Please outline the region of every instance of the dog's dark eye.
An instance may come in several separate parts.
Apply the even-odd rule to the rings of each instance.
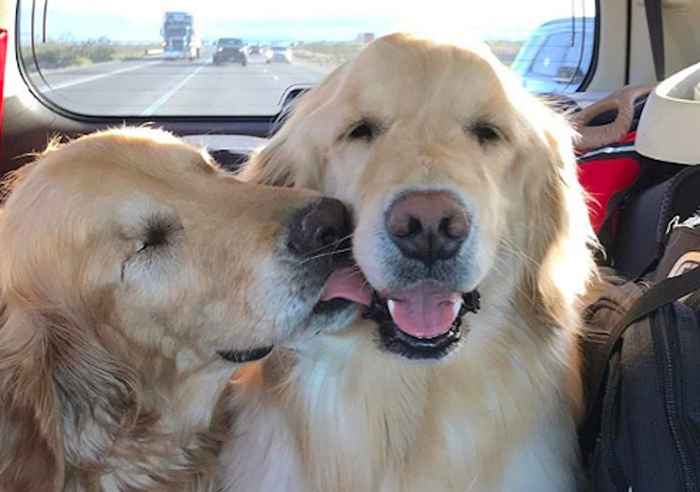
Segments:
[[[494,142],[502,139],[502,134],[500,130],[496,127],[490,124],[486,123],[479,122],[471,126],[470,131],[475,135],[478,140],[480,144],[484,144]]]
[[[368,120],[361,120],[361,121],[353,125],[347,134],[347,138],[351,140],[361,140],[372,141],[376,137],[379,132],[379,128],[378,125]]]

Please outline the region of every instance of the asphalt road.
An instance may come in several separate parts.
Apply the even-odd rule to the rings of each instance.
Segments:
[[[266,64],[260,56],[252,55],[246,68],[238,64],[213,65],[210,59],[193,61],[140,60],[97,64],[85,67],[45,71],[43,75],[48,85],[33,74],[32,81],[50,100],[68,110],[90,115],[137,116],[172,115],[269,115],[278,113],[281,94],[291,85],[302,83],[317,83],[329,69],[296,62],[291,64],[277,63]]]

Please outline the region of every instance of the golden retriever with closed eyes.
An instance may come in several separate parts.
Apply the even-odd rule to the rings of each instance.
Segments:
[[[48,152],[16,174],[0,217],[0,288],[4,305],[0,335],[0,491],[139,491],[212,490],[215,460],[221,435],[212,417],[217,399],[238,364],[264,357],[274,345],[336,323],[345,324],[356,310],[348,303],[319,303],[320,293],[335,264],[333,255],[320,253],[349,233],[348,212],[338,200],[322,199],[315,193],[245,184],[218,168],[205,153],[162,131],[125,128],[87,136]]]
[[[235,436],[221,453],[221,480],[225,490],[306,491],[518,491],[574,491],[579,477],[575,423],[582,396],[577,353],[577,300],[595,271],[589,246],[592,235],[582,191],[577,181],[570,129],[563,119],[528,94],[486,48],[467,48],[396,34],[379,39],[303,97],[269,145],[252,157],[241,176],[249,182],[312,188],[350,204],[354,217],[353,252],[358,268],[335,273],[324,290],[323,299],[346,298],[365,305],[364,314],[342,329],[331,325],[293,352],[280,352],[244,371],[236,383],[236,396],[229,403]]]

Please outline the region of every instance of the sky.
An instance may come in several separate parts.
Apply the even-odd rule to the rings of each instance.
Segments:
[[[389,0],[353,0],[347,3],[328,0],[252,0],[248,1],[198,0],[50,0],[48,7],[48,37],[55,39],[66,38],[80,40],[105,36],[116,41],[159,41],[163,13],[171,9],[193,13],[200,36],[207,40],[224,36],[241,37],[251,42],[281,40],[297,41],[338,40],[351,40],[361,32],[373,32],[378,35],[396,31],[409,31],[419,34],[446,38],[471,37],[482,39],[523,39],[535,27],[553,18],[594,14],[594,0],[462,0],[432,0],[425,2]],[[25,20],[29,18],[28,10],[23,12]],[[40,10],[43,2],[38,0]]]

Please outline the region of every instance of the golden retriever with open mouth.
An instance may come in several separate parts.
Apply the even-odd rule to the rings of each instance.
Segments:
[[[591,236],[584,197],[577,180],[569,127],[563,119],[529,95],[485,47],[470,49],[396,34],[379,39],[303,97],[271,142],[251,159],[241,176],[251,182],[312,188],[349,203],[354,215],[353,253],[359,269],[337,271],[326,286],[323,299],[344,298],[366,305],[363,316],[341,330],[332,325],[293,352],[280,352],[244,372],[230,406],[235,436],[221,453],[221,480],[226,490],[303,491],[574,491],[579,477],[574,423],[581,398],[577,351],[577,300],[594,272],[588,243]]]
[[[211,490],[220,436],[210,421],[218,398],[238,364],[266,356],[272,346],[334,324],[346,324],[357,310],[348,302],[318,302],[324,285],[336,264],[328,250],[351,231],[348,212],[340,202],[313,193],[245,184],[220,170],[205,153],[162,131],[129,128],[94,134],[49,151],[16,175],[0,218],[0,286],[4,307],[0,329],[0,486],[1,492],[54,491],[140,491]]]

